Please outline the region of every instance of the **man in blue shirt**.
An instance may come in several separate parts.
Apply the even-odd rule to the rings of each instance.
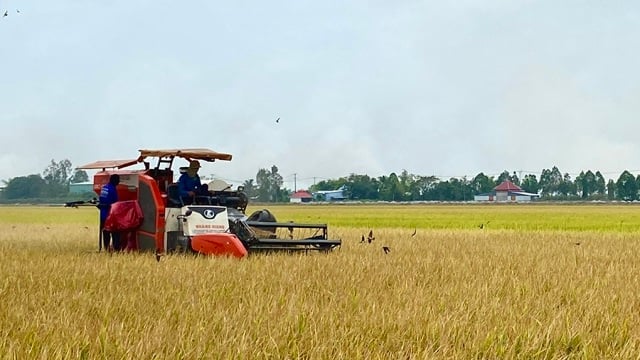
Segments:
[[[109,182],[102,187],[99,199],[98,207],[100,210],[100,228],[102,232],[102,239],[105,250],[108,250],[113,237],[113,250],[118,251],[120,248],[120,237],[118,233],[104,230],[105,222],[109,214],[112,204],[118,201],[117,186],[121,180],[118,174],[112,174],[109,179]]]
[[[180,177],[178,181],[178,187],[180,196],[184,204],[192,204],[195,196],[198,195],[207,195],[207,187],[201,183],[201,181],[197,173],[200,167],[199,161],[191,160],[189,166],[186,171]]]

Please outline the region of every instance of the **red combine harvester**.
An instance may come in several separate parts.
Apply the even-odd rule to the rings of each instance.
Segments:
[[[307,251],[312,250],[329,251],[341,245],[341,240],[328,240],[327,224],[302,224],[290,222],[279,223],[268,210],[255,211],[251,216],[246,216],[245,211],[248,204],[248,198],[241,187],[234,191],[230,190],[230,186],[222,189],[210,189],[207,195],[194,197],[192,205],[185,205],[178,192],[178,184],[174,182],[173,161],[178,158],[211,162],[218,160],[231,161],[232,155],[205,149],[168,149],[164,150],[141,150],[138,159],[124,160],[99,161],[78,167],[87,170],[99,170],[94,177],[93,189],[98,195],[103,185],[107,183],[111,174],[118,174],[121,182],[117,187],[119,201],[137,201],[143,216],[142,223],[133,233],[133,248],[143,251],[154,251],[158,253],[178,251],[190,251],[204,254],[233,256],[241,258],[252,252],[263,251]],[[151,168],[148,158],[157,158],[157,165]],[[143,163],[144,169],[126,169]]]

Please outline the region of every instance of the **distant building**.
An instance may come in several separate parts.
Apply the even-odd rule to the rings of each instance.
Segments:
[[[322,201],[337,201],[346,200],[346,196],[344,192],[346,188],[343,186],[336,190],[317,191],[313,193],[313,197],[317,200]]]
[[[290,202],[293,203],[305,203],[310,202],[314,199],[313,198],[312,194],[304,190],[299,190],[295,192],[290,196]]]
[[[78,183],[70,183],[69,186],[69,193],[72,194],[80,194],[93,192],[93,182],[82,182]]]
[[[518,186],[507,180],[505,180],[500,184],[491,192],[475,195],[473,200],[483,202],[527,202],[539,197],[539,194],[529,193],[524,191]]]

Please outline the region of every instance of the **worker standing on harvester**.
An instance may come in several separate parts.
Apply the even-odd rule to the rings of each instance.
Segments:
[[[209,187],[202,185],[198,172],[200,165],[198,161],[192,159],[186,172],[181,175],[178,181],[178,187],[180,196],[184,204],[192,204],[195,196],[198,195],[207,195]]]
[[[104,249],[108,251],[111,245],[113,246],[113,250],[118,251],[120,250],[120,233],[108,231],[104,229],[106,220],[110,212],[112,204],[118,201],[117,186],[120,182],[120,178],[118,174],[112,174],[109,179],[109,182],[102,187],[99,199],[98,207],[100,210],[100,227]],[[111,244],[111,239],[114,242]]]

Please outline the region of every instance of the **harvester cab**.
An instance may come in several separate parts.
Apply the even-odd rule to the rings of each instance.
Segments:
[[[120,183],[117,187],[119,201],[137,201],[143,216],[142,223],[133,233],[134,248],[143,251],[154,251],[158,253],[178,251],[187,251],[205,254],[243,257],[250,253],[260,251],[307,251],[312,250],[329,251],[341,245],[341,241],[328,239],[327,224],[300,224],[291,222],[279,223],[267,209],[259,210],[249,216],[245,214],[248,203],[248,198],[241,187],[233,191],[230,186],[216,183],[204,194],[200,194],[187,204],[180,196],[172,168],[174,158],[212,162],[216,160],[231,161],[232,155],[205,149],[169,149],[165,150],[140,150],[139,158],[127,160],[100,161],[84,165],[78,168],[100,170],[95,174],[93,189],[99,195],[102,186],[107,183],[111,174],[120,174]],[[151,168],[148,158],[157,158],[157,165]],[[129,169],[130,166],[144,165],[143,169]]]

